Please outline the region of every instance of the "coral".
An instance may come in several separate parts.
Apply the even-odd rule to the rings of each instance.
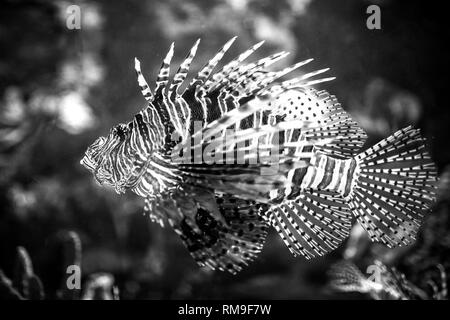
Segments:
[[[34,272],[32,262],[26,249],[22,247],[18,247],[16,257],[13,280],[8,279],[0,269],[0,277],[1,281],[0,286],[0,297],[4,299],[19,299],[42,300],[44,297],[44,292],[41,280]]]
[[[34,272],[32,261],[26,249],[18,246],[17,251],[13,279],[9,279],[0,269],[0,299],[29,300],[42,300],[46,298],[44,288],[41,280]],[[98,299],[99,300],[119,300],[119,290],[114,284],[114,277],[107,273],[98,273],[90,275],[83,288],[70,288],[68,287],[66,278],[62,279],[60,288],[56,294],[56,298],[66,300],[70,299],[75,300],[81,299],[86,300]],[[81,242],[77,233],[72,231],[61,232],[56,236],[63,248],[64,266],[81,266]]]
[[[437,265],[441,275],[440,284],[430,280],[429,283],[433,290],[431,293],[417,286],[407,279],[406,276],[395,268],[390,268],[379,261],[375,261],[369,270],[375,271],[370,277],[366,277],[354,263],[347,261],[343,261],[332,266],[329,272],[331,279],[329,284],[334,289],[345,292],[356,292],[368,294],[374,299],[379,300],[448,300],[446,271],[442,265]]]

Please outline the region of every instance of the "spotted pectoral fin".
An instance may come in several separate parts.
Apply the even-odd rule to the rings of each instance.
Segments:
[[[349,234],[351,223],[351,215],[343,199],[335,193],[324,191],[311,190],[301,192],[297,198],[293,200],[286,200],[280,204],[271,208],[267,213],[268,218],[283,240],[290,250],[295,256],[300,254],[308,259],[323,255],[335,249]]]
[[[190,222],[185,218],[173,225],[176,232],[181,238],[192,256],[200,266],[206,266],[212,269],[218,269],[222,271],[227,271],[233,274],[238,272],[256,257],[261,250],[267,234],[268,225],[263,218],[259,216],[255,204],[248,201],[238,199],[228,195],[216,196],[217,206],[226,223],[224,223],[214,218],[212,213],[204,208],[198,207],[195,217],[195,223],[198,230],[195,230]]]

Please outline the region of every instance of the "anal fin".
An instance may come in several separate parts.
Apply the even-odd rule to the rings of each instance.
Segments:
[[[323,255],[335,249],[349,234],[351,226],[351,214],[343,200],[338,194],[326,191],[309,190],[303,191],[294,200],[285,200],[278,205],[272,207],[267,213],[268,218],[294,256],[301,255],[308,259]]]
[[[265,220],[259,214],[257,205],[250,201],[239,199],[227,194],[216,195],[216,203],[224,222],[218,221],[209,210],[199,207],[195,216],[195,223],[198,228],[196,231],[185,218],[173,226],[176,232],[181,238],[192,256],[200,266],[206,266],[213,270],[218,269],[222,271],[227,271],[233,274],[237,273],[250,262],[255,259],[257,255],[262,249],[267,234],[268,226]]]

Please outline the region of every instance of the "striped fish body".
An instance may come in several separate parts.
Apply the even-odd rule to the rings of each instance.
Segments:
[[[159,72],[154,90],[150,89],[141,72],[139,60],[134,61],[139,85],[148,105],[128,123],[114,126],[107,137],[100,137],[88,148],[81,162],[94,176],[99,183],[112,186],[119,194],[129,190],[145,198],[145,213],[162,226],[170,224],[199,265],[236,273],[256,257],[262,248],[269,227],[273,226],[293,255],[301,255],[308,259],[323,255],[338,247],[348,236],[353,215],[374,240],[392,247],[412,243],[423,218],[433,203],[435,196],[436,171],[418,130],[409,127],[399,131],[361,153],[367,135],[342,107],[334,96],[310,87],[333,78],[313,79],[327,69],[318,70],[280,82],[280,78],[311,61],[306,60],[279,71],[270,71],[268,67],[288,55],[284,51],[250,63],[244,61],[263,44],[257,44],[226,64],[217,73],[213,71],[233,42],[234,37],[202,68],[185,89],[181,89],[199,45],[198,40],[189,52],[170,83],[168,78],[175,47],[172,43]]]
[[[304,169],[297,169],[298,172],[294,172],[294,177],[292,180],[292,185],[297,187],[299,191],[314,190],[322,190],[336,193],[345,198],[350,193],[355,174],[355,170],[357,167],[355,159],[340,159],[331,157],[319,152],[315,152],[309,163],[308,167]],[[288,199],[292,198],[293,194],[284,194]]]

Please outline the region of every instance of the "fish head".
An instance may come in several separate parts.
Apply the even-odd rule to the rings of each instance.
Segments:
[[[131,158],[122,157],[119,166],[118,159],[118,154],[121,148],[126,148],[125,144],[130,134],[130,130],[126,124],[118,124],[111,129],[108,136],[100,136],[88,147],[80,163],[82,165],[92,173],[96,181],[101,185],[108,185],[114,187],[117,193],[121,193],[125,192],[125,188],[129,179],[130,175],[134,168]]]

